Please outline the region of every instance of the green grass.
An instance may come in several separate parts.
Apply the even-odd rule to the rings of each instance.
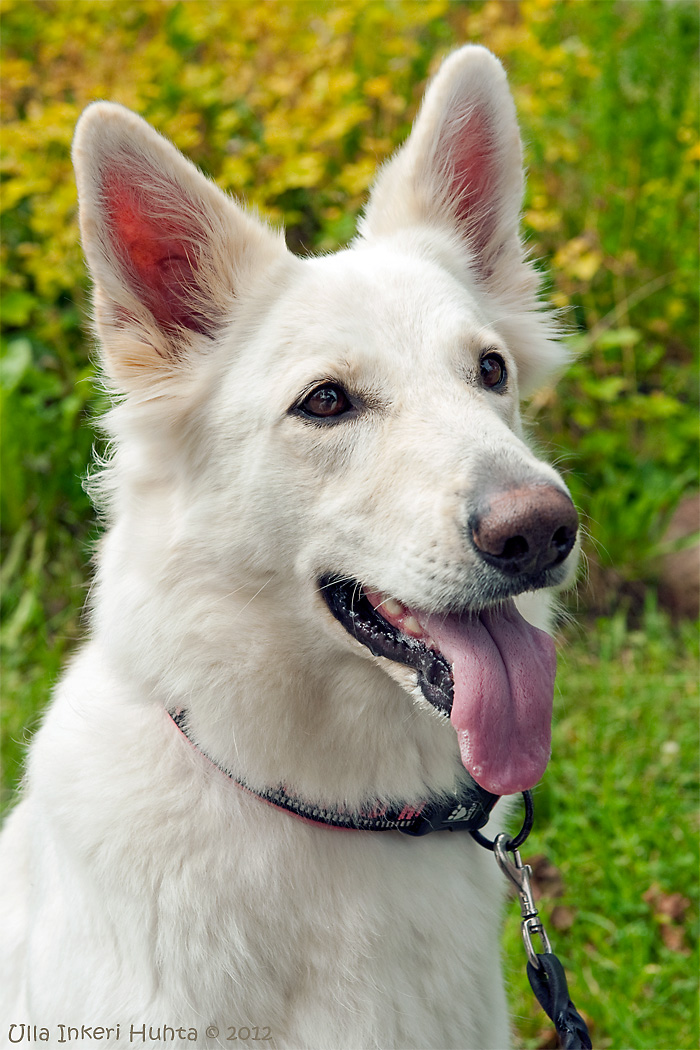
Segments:
[[[0,648],[2,702],[0,708],[1,755],[3,776],[0,792],[0,812],[7,807],[20,776],[26,746],[69,654],[82,635],[81,611],[87,593],[86,564],[89,556],[86,527],[58,524],[51,534],[45,528],[32,531],[28,522],[15,533],[0,572],[1,613]]]
[[[562,872],[563,896],[542,898],[541,912],[554,949],[566,965],[573,1002],[589,1021],[596,1049],[679,1050],[698,1046],[698,721],[697,624],[674,629],[652,608],[648,609],[641,630],[628,632],[622,619],[601,620],[591,629],[572,630],[560,656],[559,691],[552,758],[544,783],[535,793],[535,829],[522,850],[523,859],[542,853]],[[543,1033],[551,1028],[530,991],[525,972],[525,954],[520,937],[519,906],[512,901],[506,924],[506,972],[523,1047],[547,1046]],[[574,910],[573,927],[558,930],[551,917],[555,905]],[[674,894],[681,894],[679,917],[664,916],[664,904]]]

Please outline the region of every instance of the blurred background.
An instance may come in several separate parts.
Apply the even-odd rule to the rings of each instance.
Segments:
[[[77,115],[94,98],[115,99],[142,114],[223,187],[287,229],[288,244],[299,253],[332,249],[350,239],[376,168],[406,136],[427,78],[450,48],[469,40],[487,45],[505,62],[519,112],[529,173],[523,223],[531,251],[542,271],[544,294],[560,309],[574,361],[557,388],[540,391],[525,408],[538,447],[562,469],[586,524],[585,567],[576,595],[568,599],[573,622],[563,628],[558,726],[552,770],[539,794],[539,810],[552,826],[540,839],[544,859],[567,839],[587,860],[568,858],[541,892],[568,939],[579,886],[585,926],[570,951],[581,976],[576,1000],[592,1018],[595,1046],[696,1047],[697,999],[689,955],[697,939],[697,749],[698,483],[698,8],[695,2],[590,0],[251,2],[147,0],[3,0],[2,11],[2,356],[0,367],[2,434],[3,751],[6,801],[19,777],[24,746],[63,663],[81,635],[92,553],[100,532],[82,485],[98,437],[92,423],[105,407],[94,373],[88,285],[79,245],[70,145]],[[522,1045],[556,1045],[522,984],[516,935],[506,933]],[[612,862],[630,872],[631,886],[600,870]],[[607,843],[591,812],[604,811]]]

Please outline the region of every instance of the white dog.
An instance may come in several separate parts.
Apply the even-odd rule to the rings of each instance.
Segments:
[[[554,658],[547,626],[547,591],[572,575],[578,518],[559,475],[527,448],[517,401],[564,358],[517,234],[524,176],[516,117],[503,69],[487,51],[470,45],[449,56],[432,83],[409,140],[380,173],[354,243],[334,256],[300,259],[287,252],[282,236],[239,208],[138,117],[114,104],[94,103],[79,122],[74,148],[84,246],[95,286],[95,315],[107,378],[118,395],[107,422],[115,451],[97,486],[110,520],[94,585],[90,639],[70,664],[30,750],[24,791],[3,832],[1,871],[4,955],[0,980],[2,1040],[152,1045],[186,1041],[209,1047],[251,1042],[278,1048],[499,1048],[511,1043],[497,947],[502,884],[492,857],[461,830],[411,837],[433,820],[482,825],[496,797],[528,789],[541,778],[549,757]]]

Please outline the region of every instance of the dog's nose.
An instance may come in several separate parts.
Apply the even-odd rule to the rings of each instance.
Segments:
[[[553,485],[541,484],[508,489],[491,495],[478,509],[470,522],[473,543],[483,559],[509,576],[525,574],[534,576],[561,563],[571,551],[575,543],[578,527],[578,514],[568,494]]]

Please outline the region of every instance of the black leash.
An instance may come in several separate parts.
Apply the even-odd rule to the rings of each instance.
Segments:
[[[540,1004],[554,1024],[561,1050],[591,1050],[592,1044],[586,1024],[572,1003],[563,966],[551,950],[551,946],[534,901],[531,884],[532,869],[523,863],[518,850],[528,836],[533,824],[534,808],[530,790],[523,793],[526,810],[524,824],[513,840],[501,832],[493,841],[488,840],[477,830],[471,831],[472,837],[483,847],[492,850],[500,867],[517,889],[521,907],[523,939],[528,958],[527,973],[531,987]],[[533,944],[533,936],[539,936],[544,949],[544,953],[536,953]]]
[[[565,1050],[591,1049],[592,1044],[586,1024],[575,1008],[570,998],[564,969],[559,959],[553,953],[537,954],[539,970],[528,961],[527,972],[531,987],[542,1007],[554,1023],[561,1047]]]

